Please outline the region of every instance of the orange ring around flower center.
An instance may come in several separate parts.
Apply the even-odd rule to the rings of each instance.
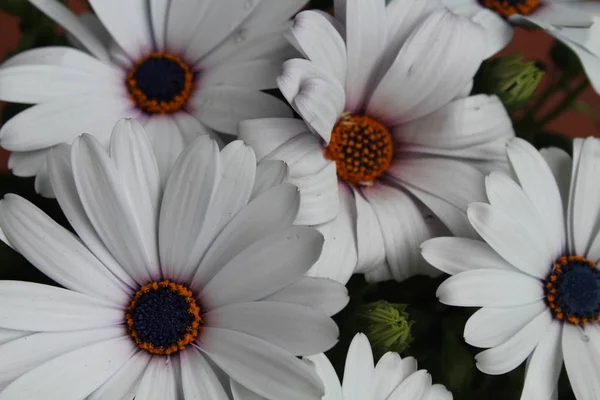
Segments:
[[[161,281],[152,282],[141,287],[135,294],[130,304],[126,309],[126,313],[125,318],[129,334],[137,345],[140,348],[156,355],[168,355],[184,349],[187,346],[195,341],[199,335],[200,330],[202,323],[202,319],[200,315],[200,309],[191,291],[185,286],[166,280]],[[181,335],[176,342],[168,346],[159,346],[155,343],[143,340],[136,324],[136,319],[133,314],[141,299],[152,292],[156,292],[162,289],[170,291],[173,295],[178,296],[187,304],[187,308],[186,313],[190,315],[187,319],[185,330]]]
[[[392,163],[394,152],[394,146],[391,134],[385,125],[366,115],[353,115],[345,112],[332,130],[330,142],[324,150],[325,157],[335,162],[338,176],[347,183],[352,185],[361,184],[370,184],[385,173]]]
[[[180,110],[186,105],[192,94],[194,86],[195,75],[190,66],[181,59],[173,54],[157,52],[153,52],[138,60],[127,73],[126,84],[130,97],[139,109],[152,114],[166,114],[176,112]],[[168,71],[176,71],[174,79],[167,73],[162,73],[161,69],[152,71],[155,76],[146,76],[144,82],[140,82],[139,72],[143,68],[148,68],[149,63],[157,63],[161,62],[169,67]],[[169,84],[176,83],[173,94],[169,89],[165,98],[158,98],[149,93],[148,86],[156,85],[158,81]]]
[[[507,18],[515,14],[528,15],[537,9],[540,5],[540,0],[523,0],[519,1],[511,0],[479,0],[481,5],[495,12],[505,18]]]

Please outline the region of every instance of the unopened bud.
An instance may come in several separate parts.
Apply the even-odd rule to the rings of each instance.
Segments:
[[[375,355],[378,357],[389,351],[401,353],[406,349],[413,340],[411,333],[411,328],[414,322],[409,319],[409,315],[406,311],[407,305],[403,304],[394,304],[383,301],[380,301],[362,306],[357,316],[359,324],[368,337]]]

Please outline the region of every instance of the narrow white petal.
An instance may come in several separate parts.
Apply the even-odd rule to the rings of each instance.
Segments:
[[[76,186],[71,165],[70,154],[70,146],[64,144],[53,147],[48,158],[48,167],[50,180],[55,191],[58,202],[69,223],[86,246],[102,263],[109,270],[118,278],[131,288],[136,287],[136,283],[128,273],[120,266],[118,262],[109,251],[98,235],[89,219],[81,202]]]
[[[200,290],[219,270],[247,247],[267,236],[275,234],[291,227],[299,206],[299,196],[297,188],[289,184],[281,184],[267,191],[242,209],[232,219],[212,242],[197,270],[192,281],[193,290]]]
[[[283,288],[277,292],[261,300],[267,301],[293,303],[305,305],[312,308],[320,310],[329,316],[336,314],[346,306],[349,300],[348,293],[344,285],[332,279],[308,277],[302,277],[295,282]]]
[[[230,63],[203,71],[202,80],[203,87],[211,87],[224,85],[228,86],[259,90],[272,89],[277,88],[276,78],[281,71],[281,60],[262,59],[260,60],[255,60],[238,63]]]
[[[359,190],[354,190],[354,199],[356,207],[356,224],[357,246],[358,260],[355,273],[363,273],[375,267],[385,263],[386,255],[384,241],[381,228],[373,207],[369,203],[363,196]]]
[[[88,330],[81,330],[66,332],[45,332],[33,334],[13,341],[0,347],[0,355],[3,361],[0,367],[0,383],[9,383],[24,374],[48,361],[71,351],[93,344],[125,336],[127,331],[121,326],[112,327]]]
[[[452,305],[467,307],[500,307],[517,306],[533,302],[544,297],[542,282],[522,273],[503,270],[489,269],[469,270],[453,276],[440,284],[436,294],[442,303]]]
[[[303,359],[310,361],[316,370],[325,387],[325,395],[322,399],[329,400],[344,400],[344,398],[340,382],[336,372],[333,366],[327,357],[323,353],[306,357]]]
[[[50,398],[61,399],[78,399],[85,398],[108,379],[137,352],[137,348],[129,336],[122,337],[98,343],[72,351],[47,362],[25,374],[13,382],[0,393],[0,400],[12,400],[16,399],[41,400]]]
[[[304,305],[283,302],[259,301],[255,302],[231,304],[211,311],[205,314],[206,326],[233,330],[257,337],[274,344],[297,356],[317,354],[328,350],[338,342],[339,331],[334,321],[321,311]]]
[[[552,171],[541,155],[532,145],[521,139],[516,138],[507,143],[507,153],[512,167],[518,178],[520,185],[536,207],[541,215],[554,250],[564,254],[565,236],[563,206],[560,193]]]
[[[265,398],[251,391],[231,378],[230,383],[231,391],[233,396],[233,400],[266,400]]]
[[[257,163],[256,176],[250,199],[251,201],[270,189],[284,182],[288,178],[289,174],[288,168],[285,162],[276,160],[262,160]]]
[[[149,16],[151,23],[151,30],[153,35],[155,48],[159,51],[163,51],[165,47],[166,32],[167,26],[167,18],[169,7],[173,2],[170,0],[149,0]],[[182,2],[174,2],[178,4]]]
[[[324,241],[323,236],[315,229],[303,227],[294,227],[262,239],[254,243],[238,254],[229,262],[210,280],[199,294],[199,298],[205,300],[205,305],[211,309],[230,304],[257,300],[274,293],[293,282],[308,271],[319,257]]]
[[[109,56],[101,41],[94,35],[92,31],[85,26],[80,19],[65,6],[56,0],[30,0],[30,2],[68,31],[94,55],[101,60],[105,61],[109,61]]]
[[[225,391],[213,369],[202,354],[196,348],[191,348],[181,352],[179,358],[181,365],[181,377],[185,399],[229,400]]]
[[[521,395],[522,399],[536,398],[543,399],[551,399],[553,394],[557,389],[558,380],[563,364],[562,345],[561,341],[563,334],[563,322],[554,320],[545,333],[545,334],[536,347],[527,365],[526,376],[523,391]]]
[[[554,176],[558,186],[562,201],[564,214],[566,217],[567,213],[567,209],[569,201],[569,191],[571,183],[571,179],[573,166],[573,162],[571,157],[568,153],[561,149],[553,147],[549,148],[540,149],[540,153],[550,168]]]
[[[139,351],[129,359],[126,363],[101,386],[90,395],[86,400],[107,400],[111,399],[128,400],[133,400],[142,377],[151,358],[150,354],[144,351]]]
[[[600,367],[600,353],[596,344],[591,342],[588,337],[584,335],[580,328],[570,324],[565,324],[563,328],[562,343],[562,350],[566,369],[572,389],[577,399],[581,399],[590,400],[600,398],[600,380],[597,379],[597,372]]]
[[[211,128],[224,133],[235,134],[238,122],[248,119],[275,117],[291,117],[292,113],[290,108],[284,103],[275,97],[257,90],[227,86],[218,86],[199,91],[190,101],[191,113],[202,122]]]
[[[524,272],[536,277],[545,278],[555,260],[553,252],[548,251],[547,243],[541,232],[534,233],[530,230],[524,230],[521,223],[512,216],[488,204],[482,203],[472,203],[468,208],[468,216],[471,223],[484,240],[501,256],[512,265]]]
[[[344,284],[348,282],[356,267],[357,260],[356,229],[355,225],[356,213],[351,191],[345,184],[339,183],[340,200],[339,211],[336,217],[332,221],[313,226],[321,232],[325,240],[322,252],[320,257],[307,274],[309,276],[319,277],[332,279]],[[298,224],[299,218],[297,218],[295,223]]]
[[[14,340],[19,338],[25,336],[32,334],[32,332],[0,328],[0,345],[3,345],[9,343]]]
[[[161,21],[163,33],[163,45],[172,52],[176,54],[183,54],[190,43],[194,38],[195,33],[200,24],[205,24],[210,22],[206,19],[206,13],[212,2],[204,0],[182,1],[169,1],[168,3],[163,0],[161,2],[166,4],[162,5],[166,10],[163,20]],[[189,60],[195,62],[195,57]],[[200,37],[195,40],[201,40]]]
[[[323,385],[316,373],[309,365],[293,356],[280,348],[260,339],[241,333],[225,329],[211,328],[203,328],[201,349],[208,354],[213,361],[235,380],[250,390],[267,398],[297,400],[306,400],[319,398],[324,394]]]
[[[534,318],[543,312],[546,312],[547,307],[543,301],[536,301],[532,303],[511,307],[496,308],[484,307],[477,311],[470,317],[465,326],[464,333],[464,337],[466,342],[473,346],[484,348],[494,347],[506,342]]]
[[[501,257],[486,243],[480,240],[452,237],[439,237],[428,240],[421,245],[422,255],[431,265],[444,272],[451,275],[455,275],[465,271],[480,269],[495,269],[513,271],[517,270]]]
[[[177,273],[181,277],[193,273],[192,268],[198,265],[200,255],[194,255],[194,262],[191,262],[192,252],[195,247],[210,205],[211,199],[216,188],[218,179],[221,169],[217,144],[209,136],[201,136],[192,143],[184,152],[173,167],[165,189],[161,207],[159,227],[159,244],[161,263],[166,273],[173,274]]]
[[[176,381],[176,375],[174,363],[177,362],[160,356],[154,356],[150,361],[144,373],[136,393],[136,399],[161,400],[177,400],[180,387],[180,383]]]
[[[146,0],[132,0],[125,3],[115,0],[90,0],[90,4],[98,16],[115,40],[131,59],[135,60],[145,55],[153,50],[153,38],[149,18],[149,6]]]
[[[10,154],[8,162],[8,167],[14,175],[22,177],[28,177],[35,176],[45,165],[49,149],[38,150],[25,152],[14,152]]]
[[[311,133],[308,127],[302,120],[287,118],[266,118],[264,119],[258,119],[242,121],[239,125],[238,130],[238,137],[252,147],[256,154],[257,159],[261,160],[277,148],[294,137],[303,133]]]
[[[432,381],[431,375],[425,370],[419,370],[406,378],[395,390],[390,396],[390,400],[394,400],[403,398],[419,400],[426,400],[428,397]]]
[[[61,331],[107,327],[122,324],[124,316],[122,309],[118,308],[107,302],[82,294],[64,289],[33,283],[14,281],[0,281],[0,327],[9,329],[33,331]]]
[[[371,347],[368,339],[363,333],[358,333],[353,339],[348,350],[344,368],[342,388],[345,400],[358,400],[370,398],[374,390],[373,385],[373,380],[375,369]]]
[[[346,90],[347,96],[345,110],[355,112],[363,106],[368,94],[371,77],[377,66],[377,62],[384,49],[386,41],[385,8],[385,0],[347,0],[346,5],[346,23],[347,31],[346,35],[347,59],[347,67]]]
[[[551,325],[553,320],[550,312],[543,312],[532,320],[507,341],[500,345],[482,352],[476,355],[477,368],[483,372],[492,375],[500,375],[512,371],[517,367],[533,352],[535,348],[542,340],[544,336],[548,334],[548,329]]]
[[[374,399],[387,400],[399,384],[409,376],[405,375],[402,366],[402,360],[398,353],[392,352],[386,352],[377,363],[375,367],[374,386]]]
[[[152,115],[144,124],[144,128],[149,141],[154,151],[155,162],[157,165],[160,176],[160,181],[164,184],[167,180],[176,161],[186,147],[186,139],[182,133],[174,118],[169,115]]]
[[[92,253],[71,233],[47,216],[44,212],[28,201],[16,195],[7,194],[2,202],[3,206],[0,210],[0,222],[4,231],[12,246],[41,271],[46,275],[68,289],[100,298],[117,306],[126,302],[129,297],[128,288],[112,275]]]
[[[208,135],[218,142],[221,148],[222,146],[222,140],[215,132],[207,127],[190,114],[181,110],[174,116],[174,120],[185,143],[187,145],[194,141],[198,137],[204,135]]]
[[[72,143],[71,160],[75,182],[84,208],[96,231],[108,249],[119,262],[139,284],[144,284],[158,277],[160,273],[157,246],[154,232],[147,230],[151,223],[144,220],[152,216],[138,215],[135,211],[136,206],[128,196],[122,179],[115,165],[102,146],[93,136],[85,134]]]

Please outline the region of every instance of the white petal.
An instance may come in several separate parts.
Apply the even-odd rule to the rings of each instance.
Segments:
[[[129,359],[126,363],[101,386],[90,395],[86,400],[106,400],[110,399],[129,400],[133,400],[142,377],[152,356],[145,351],[138,351],[134,356]]]
[[[571,183],[571,179],[573,164],[572,158],[568,153],[561,149],[553,147],[549,148],[540,149],[540,153],[550,168],[556,180],[562,200],[564,215],[566,215],[569,198],[569,191]]]
[[[560,193],[555,179],[550,168],[538,151],[533,146],[521,139],[516,138],[507,143],[507,153],[512,167],[518,178],[520,185],[536,207],[541,215],[554,250],[564,254],[565,236],[563,207]]]
[[[381,228],[386,252],[386,259],[390,266],[394,279],[400,281],[420,273],[420,266],[424,261],[420,254],[420,244],[431,236],[422,216],[413,199],[401,190],[389,187],[383,184],[379,184],[372,187],[364,188],[362,192],[375,211]]]
[[[198,400],[204,399],[211,400],[227,400],[229,399],[225,391],[213,369],[202,354],[194,348],[180,352],[181,371],[181,375],[184,397],[191,400],[197,399]]]
[[[294,227],[262,239],[254,243],[238,254],[229,262],[210,280],[199,294],[199,298],[205,299],[205,306],[211,309],[230,304],[257,300],[274,293],[288,285],[307,272],[319,257],[323,244],[323,237],[316,229],[301,227]]]
[[[179,382],[176,382],[175,362],[168,362],[169,360],[160,356],[154,356],[150,361],[146,370],[144,373],[136,393],[136,399],[153,400],[178,400],[178,393],[180,389]]]
[[[273,235],[291,227],[299,206],[299,196],[297,188],[289,184],[283,184],[277,186],[261,195],[242,209],[232,219],[212,242],[201,262],[192,281],[193,290],[199,290],[225,265],[245,249],[254,243],[267,236]]]
[[[451,392],[442,385],[440,384],[436,384],[431,386],[431,389],[429,395],[425,400],[453,400],[453,397]]]
[[[109,56],[102,42],[95,36],[93,32],[84,25],[83,22],[64,5],[55,0],[30,0],[30,2],[68,31],[94,55],[101,60],[105,61],[109,61]]]
[[[114,0],[90,0],[90,4],[104,25],[109,31],[114,39],[127,54],[133,60],[140,58],[153,50],[153,38],[148,17],[150,10],[146,0],[132,0],[125,3]]]
[[[136,287],[136,283],[119,264],[108,250],[96,232],[85,211],[82,204],[75,183],[70,158],[70,146],[64,144],[53,147],[48,158],[48,164],[49,176],[56,193],[57,200],[62,210],[70,224],[86,246],[102,263],[109,270],[117,277],[131,288]]]
[[[350,189],[344,184],[339,183],[339,187],[340,199],[339,212],[334,219],[326,223],[314,226],[323,234],[325,240],[322,253],[319,259],[308,272],[309,276],[328,278],[346,284],[355,270],[357,262],[356,227],[355,225],[356,213],[352,196]],[[298,224],[298,217],[295,223]]]
[[[316,370],[325,387],[325,393],[324,400],[344,400],[341,385],[339,379],[335,370],[328,358],[323,354],[312,355],[304,358],[311,362]]]
[[[355,273],[363,273],[373,268],[385,263],[386,255],[382,231],[373,208],[363,196],[359,190],[354,190],[354,197],[356,208],[356,223],[357,247],[358,260]]]
[[[238,137],[252,147],[256,154],[257,159],[261,160],[277,148],[289,140],[300,134],[310,132],[309,128],[302,120],[287,118],[268,118],[262,119],[247,120],[240,122],[238,129]]]
[[[232,330],[254,336],[274,344],[297,356],[317,354],[328,350],[337,343],[339,332],[335,322],[324,313],[320,311],[304,305],[283,302],[260,301],[254,302],[232,304],[216,309],[204,314],[207,326]]]
[[[398,400],[403,398],[419,400],[423,400],[427,399],[431,385],[432,379],[428,372],[425,370],[419,370],[406,378],[395,390],[390,396],[390,400]]]
[[[173,2],[170,0],[149,0],[149,17],[151,24],[151,30],[153,35],[155,47],[159,51],[163,51],[165,47],[165,41],[167,25],[167,18],[169,7]],[[180,3],[179,1],[174,3]]]
[[[109,77],[113,76],[121,70],[117,67],[106,63],[84,52],[72,48],[61,46],[49,46],[32,49],[18,53],[5,61],[1,64],[0,69],[18,66],[45,65],[54,66],[61,66],[67,69],[72,69],[87,73],[92,76],[105,77]]]
[[[276,186],[282,183],[287,179],[289,174],[287,165],[283,161],[273,160],[261,160],[257,165],[256,176],[250,199],[253,200],[263,193]]]
[[[385,0],[348,0],[346,6],[346,24],[347,30],[346,34],[347,54],[347,70],[346,90],[347,96],[345,110],[355,112],[363,106],[368,94],[371,77],[377,66],[377,62],[384,49],[386,40],[385,9]]]
[[[346,306],[349,300],[348,293],[344,285],[332,279],[308,277],[302,277],[295,282],[268,296],[263,299],[264,301],[294,303],[305,305],[314,309],[320,310],[329,316],[336,314]]]
[[[392,352],[387,352],[380,359],[375,366],[374,387],[375,392],[374,399],[387,400],[396,387],[409,375],[404,373],[402,360],[398,353]]]
[[[562,367],[563,361],[561,340],[563,331],[562,322],[554,320],[536,347],[527,365],[525,382],[521,398],[526,399],[530,398],[551,399],[553,394],[557,388],[558,380]]]
[[[159,206],[162,194],[161,183],[157,163],[149,140],[142,126],[136,120],[123,119],[116,124],[111,137],[110,148],[110,156],[114,163],[130,202],[133,206],[132,210],[140,224],[140,229],[148,235],[148,242],[157,242]]]
[[[452,237],[440,237],[427,240],[421,245],[422,255],[428,262],[438,269],[450,275],[455,275],[465,271],[479,269],[496,269],[512,271],[517,271],[514,267],[508,263],[501,257],[486,243],[480,240]]]
[[[266,400],[265,398],[254,393],[249,390],[234,380],[230,379],[230,384],[233,397],[233,400]]]
[[[320,13],[313,11],[305,11],[298,14],[295,19],[291,34],[295,40],[298,49],[303,52],[304,56],[312,61],[315,65],[324,70],[328,71],[335,77],[339,79],[341,85],[345,85],[346,79],[346,48],[344,40],[332,24]]]
[[[468,208],[468,216],[471,223],[484,240],[501,256],[512,265],[524,272],[536,277],[545,278],[554,260],[554,254],[549,251],[542,231],[535,234],[530,230],[524,230],[522,224],[511,215],[503,212],[485,203],[472,203]]]
[[[473,77],[483,58],[485,44],[482,35],[482,29],[476,24],[455,15],[446,9],[440,8],[428,16],[406,41],[393,64],[379,83],[367,105],[367,113],[391,127],[402,122],[413,120],[428,114],[440,108],[456,97]]]
[[[92,135],[83,135],[73,143],[71,153],[71,160],[75,182],[84,208],[96,231],[108,249],[124,269],[141,285],[158,278],[160,273],[155,233],[146,228],[152,225],[152,221],[148,221],[152,216],[135,213],[136,206],[129,197],[124,187],[124,182],[115,165],[99,142]]]
[[[109,303],[86,295],[64,289],[34,283],[14,281],[0,281],[0,327],[9,329],[33,331],[59,331],[98,328],[118,325],[123,322],[123,311]]]
[[[0,99],[4,101],[29,104],[34,104],[72,96],[91,95],[107,96],[112,95],[116,97],[125,96],[122,80],[124,77],[122,73],[106,68],[107,72],[113,72],[108,76],[93,76],[86,71],[60,66],[38,64],[0,68]]]
[[[187,143],[176,122],[176,119],[166,115],[153,115],[144,123],[144,128],[150,143],[154,151],[155,159],[160,175],[160,179],[163,184],[166,182],[177,159],[185,148]]]
[[[538,208],[530,199],[517,183],[503,173],[499,172],[493,172],[486,177],[486,191],[491,205],[493,209],[510,216],[519,225],[521,230],[531,236],[540,236],[546,243],[546,251],[554,260],[563,254],[562,249],[564,245],[564,240],[561,242],[557,241],[558,235],[548,232],[548,228],[543,219],[547,216],[542,215]],[[524,271],[543,280],[547,275],[549,269],[546,265],[540,270],[533,269]]]
[[[238,122],[249,119],[272,117],[291,117],[292,113],[290,108],[284,103],[275,97],[257,90],[226,86],[220,86],[202,89],[189,101],[192,108],[191,113],[202,122],[211,128],[224,133],[235,134]]]
[[[216,364],[235,380],[250,390],[267,398],[297,400],[306,400],[320,398],[323,394],[323,384],[310,366],[280,348],[260,339],[241,333],[224,329],[212,328],[204,328],[202,334],[201,349],[208,354]]]
[[[82,331],[60,332],[45,332],[33,334],[13,341],[0,347],[0,352],[3,362],[0,368],[0,382],[9,383],[46,362],[74,350],[97,343],[124,336],[127,332],[121,325],[112,327]]]
[[[166,4],[161,6],[167,9],[161,22],[163,33],[163,45],[172,52],[176,54],[183,54],[187,47],[194,38],[194,35],[200,24],[211,23],[206,18],[206,13],[212,2],[204,0],[182,1],[175,1],[171,0]],[[196,61],[193,57],[190,61]],[[162,3],[167,3],[163,0]]]
[[[342,388],[345,400],[358,400],[371,398],[374,388],[372,387],[375,368],[371,347],[368,339],[363,333],[358,333],[353,339],[348,350],[344,368]]]
[[[571,184],[571,202],[569,212],[573,219],[567,219],[572,225],[573,242],[574,246],[572,250],[575,254],[587,256],[593,240],[599,232],[596,222],[600,219],[600,204],[595,196],[600,196],[600,191],[593,183],[600,172],[600,163],[598,159],[600,156],[600,141],[593,138],[590,138],[584,141],[578,158],[574,159],[573,177]]]
[[[592,400],[600,397],[600,382],[596,377],[597,372],[600,365],[600,354],[591,341],[584,336],[580,328],[570,324],[565,324],[563,328],[562,345],[562,350],[566,369],[572,389],[577,399],[587,399]]]
[[[238,63],[230,63],[203,71],[202,80],[203,87],[210,87],[223,85],[242,88],[258,90],[272,89],[277,88],[276,78],[281,71],[281,60],[262,60],[255,60]]]
[[[161,207],[159,227],[159,244],[161,264],[172,279],[176,279],[175,274],[182,277],[193,273],[193,268],[197,267],[201,254],[192,254],[203,226],[218,179],[221,169],[217,144],[207,136],[201,136],[186,149],[173,167],[165,189]]]
[[[485,269],[467,271],[451,277],[445,281],[438,287],[436,295],[443,304],[467,307],[503,307],[523,305],[544,298],[543,283],[531,277],[521,273],[503,270]]]
[[[22,177],[28,177],[35,176],[45,165],[49,149],[38,150],[25,152],[12,152],[9,157],[8,163],[8,167],[14,175]]]
[[[34,187],[35,191],[40,195],[47,198],[54,198],[55,196],[54,191],[50,182],[48,171],[47,167],[45,165],[38,173],[36,177],[35,176]]]
[[[216,133],[204,125],[193,116],[186,112],[180,111],[174,116],[174,120],[178,128],[180,133],[184,140],[186,145],[190,143],[198,137],[204,135],[208,135],[218,142],[220,147],[222,147],[222,140]]]
[[[12,383],[0,393],[0,400],[26,399],[31,400],[41,400],[50,398],[61,399],[79,399],[84,398],[106,381],[138,350],[129,335],[88,346],[65,354],[41,365],[22,376]]]
[[[129,289],[111,274],[86,247],[82,245],[78,238],[54,221],[32,203],[16,195],[7,194],[2,202],[3,206],[0,210],[0,222],[4,231],[12,246],[41,271],[46,275],[68,289],[103,299],[108,302],[117,306],[127,301],[129,297]]]
[[[550,312],[547,311],[542,313],[533,319],[513,336],[501,345],[495,347],[482,352],[476,355],[477,368],[483,372],[492,375],[500,375],[511,371],[518,367],[534,350],[538,344],[548,332],[553,320]]]
[[[3,345],[9,343],[14,340],[19,338],[25,336],[32,334],[32,332],[23,331],[19,330],[15,330],[0,328],[0,345]]]
[[[529,304],[512,307],[494,308],[484,307],[477,311],[470,317],[465,326],[464,333],[465,342],[473,346],[484,348],[495,347],[507,341],[533,319],[543,312],[546,312],[547,307],[543,301],[536,301]]]
[[[487,9],[479,9],[476,12],[469,16],[472,21],[480,25],[484,31],[485,44],[486,50],[484,56],[487,58],[494,55],[507,46],[513,37],[513,29],[510,24],[499,15],[492,11]]]
[[[566,2],[554,1],[543,5],[530,14],[532,18],[551,25],[569,27],[588,27],[594,22],[594,16],[598,16],[598,4],[586,4],[582,1],[581,4],[577,4],[578,0],[572,1],[567,0]]]
[[[36,105],[18,114],[3,125],[0,131],[0,142],[4,148],[13,151],[28,151],[41,149],[65,142],[69,142],[84,132],[88,132],[95,135],[107,144],[113,126],[120,118],[130,116],[135,117],[138,113],[132,109],[132,104],[128,98],[114,95],[101,95],[97,96],[79,95],[54,100]]]

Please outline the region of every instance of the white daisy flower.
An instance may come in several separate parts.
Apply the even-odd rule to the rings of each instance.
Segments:
[[[113,125],[122,117],[138,118],[144,126],[154,148],[162,179],[166,179],[168,171],[182,150],[198,135],[211,134],[212,130],[232,134],[238,121],[249,118],[291,116],[291,109],[284,103],[260,90],[276,88],[275,80],[283,61],[295,53],[282,35],[291,25],[290,19],[308,0],[242,0],[230,1],[152,0],[91,0],[90,4],[102,23],[97,23],[89,16],[79,19],[57,0],[29,0],[36,6],[64,27],[90,54],[68,47],[46,47],[20,53],[0,66],[0,100],[35,105],[7,122],[0,131],[0,145],[13,152],[9,166],[19,176],[40,176],[36,185],[39,192],[51,196],[51,190],[44,165],[48,148],[61,143],[69,143],[82,132],[91,133],[107,146]]]
[[[555,38],[571,48],[579,58],[594,89],[600,94],[600,3],[593,0],[441,0],[443,4],[456,13],[470,18],[484,28],[486,39],[488,56],[495,54],[506,46],[512,38],[513,31],[511,23],[533,25],[545,30]]]
[[[297,223],[318,226],[326,238],[324,254],[313,273],[346,282],[353,272],[366,272],[368,280],[405,279],[417,273],[430,272],[421,258],[419,246],[426,239],[449,231],[461,235],[475,235],[466,218],[466,205],[475,199],[484,199],[483,172],[494,166],[506,164],[504,146],[506,140],[514,135],[509,117],[497,97],[483,95],[467,97],[472,85],[472,79],[485,54],[481,28],[464,17],[458,17],[432,0],[393,0],[386,7],[385,0],[349,0],[336,2],[337,20],[315,11],[304,11],[297,16],[289,38],[309,59],[294,59],[286,62],[278,83],[283,94],[306,122],[289,119],[261,119],[239,123],[239,136],[254,147],[259,159],[281,159],[289,165],[291,181],[299,187],[302,197]]]
[[[391,352],[385,353],[375,366],[372,350],[368,338],[363,333],[358,333],[352,341],[348,351],[345,366],[343,380],[341,384],[332,364],[324,354],[320,354],[304,358],[315,368],[325,387],[325,394],[322,400],[395,400],[399,399],[414,400],[452,400],[454,396],[442,385],[438,384],[432,385],[431,375],[425,370],[417,370],[417,362],[413,357],[401,358],[398,353]],[[263,400],[263,398],[254,394],[235,382],[232,387],[234,400]]]
[[[208,137],[198,138],[189,145],[174,166],[163,193],[152,148],[140,124],[132,120],[123,120],[116,126],[110,142],[110,157],[98,140],[89,134],[76,139],[72,147],[61,145],[52,150],[48,160],[49,173],[60,205],[78,236],[67,231],[25,199],[9,194],[0,203],[0,222],[6,241],[40,270],[65,288],[15,281],[0,281],[0,399],[162,399],[226,399],[230,378],[271,400],[320,398],[324,390],[316,373],[295,356],[317,354],[335,345],[339,331],[330,316],[347,304],[347,290],[337,282],[303,276],[319,256],[324,238],[313,228],[291,226],[299,205],[298,189],[282,182],[282,163],[262,163],[257,169],[253,150],[236,140],[219,152],[217,144]]]
[[[597,266],[600,256],[600,190],[596,182],[600,169],[600,139],[575,139],[573,160],[563,151],[555,148],[545,149],[539,153],[529,143],[517,138],[508,144],[507,152],[518,182],[501,173],[493,172],[485,179],[489,203],[472,203],[468,209],[469,220],[485,242],[461,238],[437,238],[423,243],[423,255],[432,265],[452,275],[438,289],[437,294],[441,302],[451,305],[481,308],[466,323],[464,335],[468,344],[487,349],[476,356],[478,369],[489,374],[503,374],[514,369],[527,359],[526,378],[521,400],[556,398],[557,379],[564,363],[577,400],[592,400],[600,398],[600,381],[597,376],[600,365],[600,270]]]

